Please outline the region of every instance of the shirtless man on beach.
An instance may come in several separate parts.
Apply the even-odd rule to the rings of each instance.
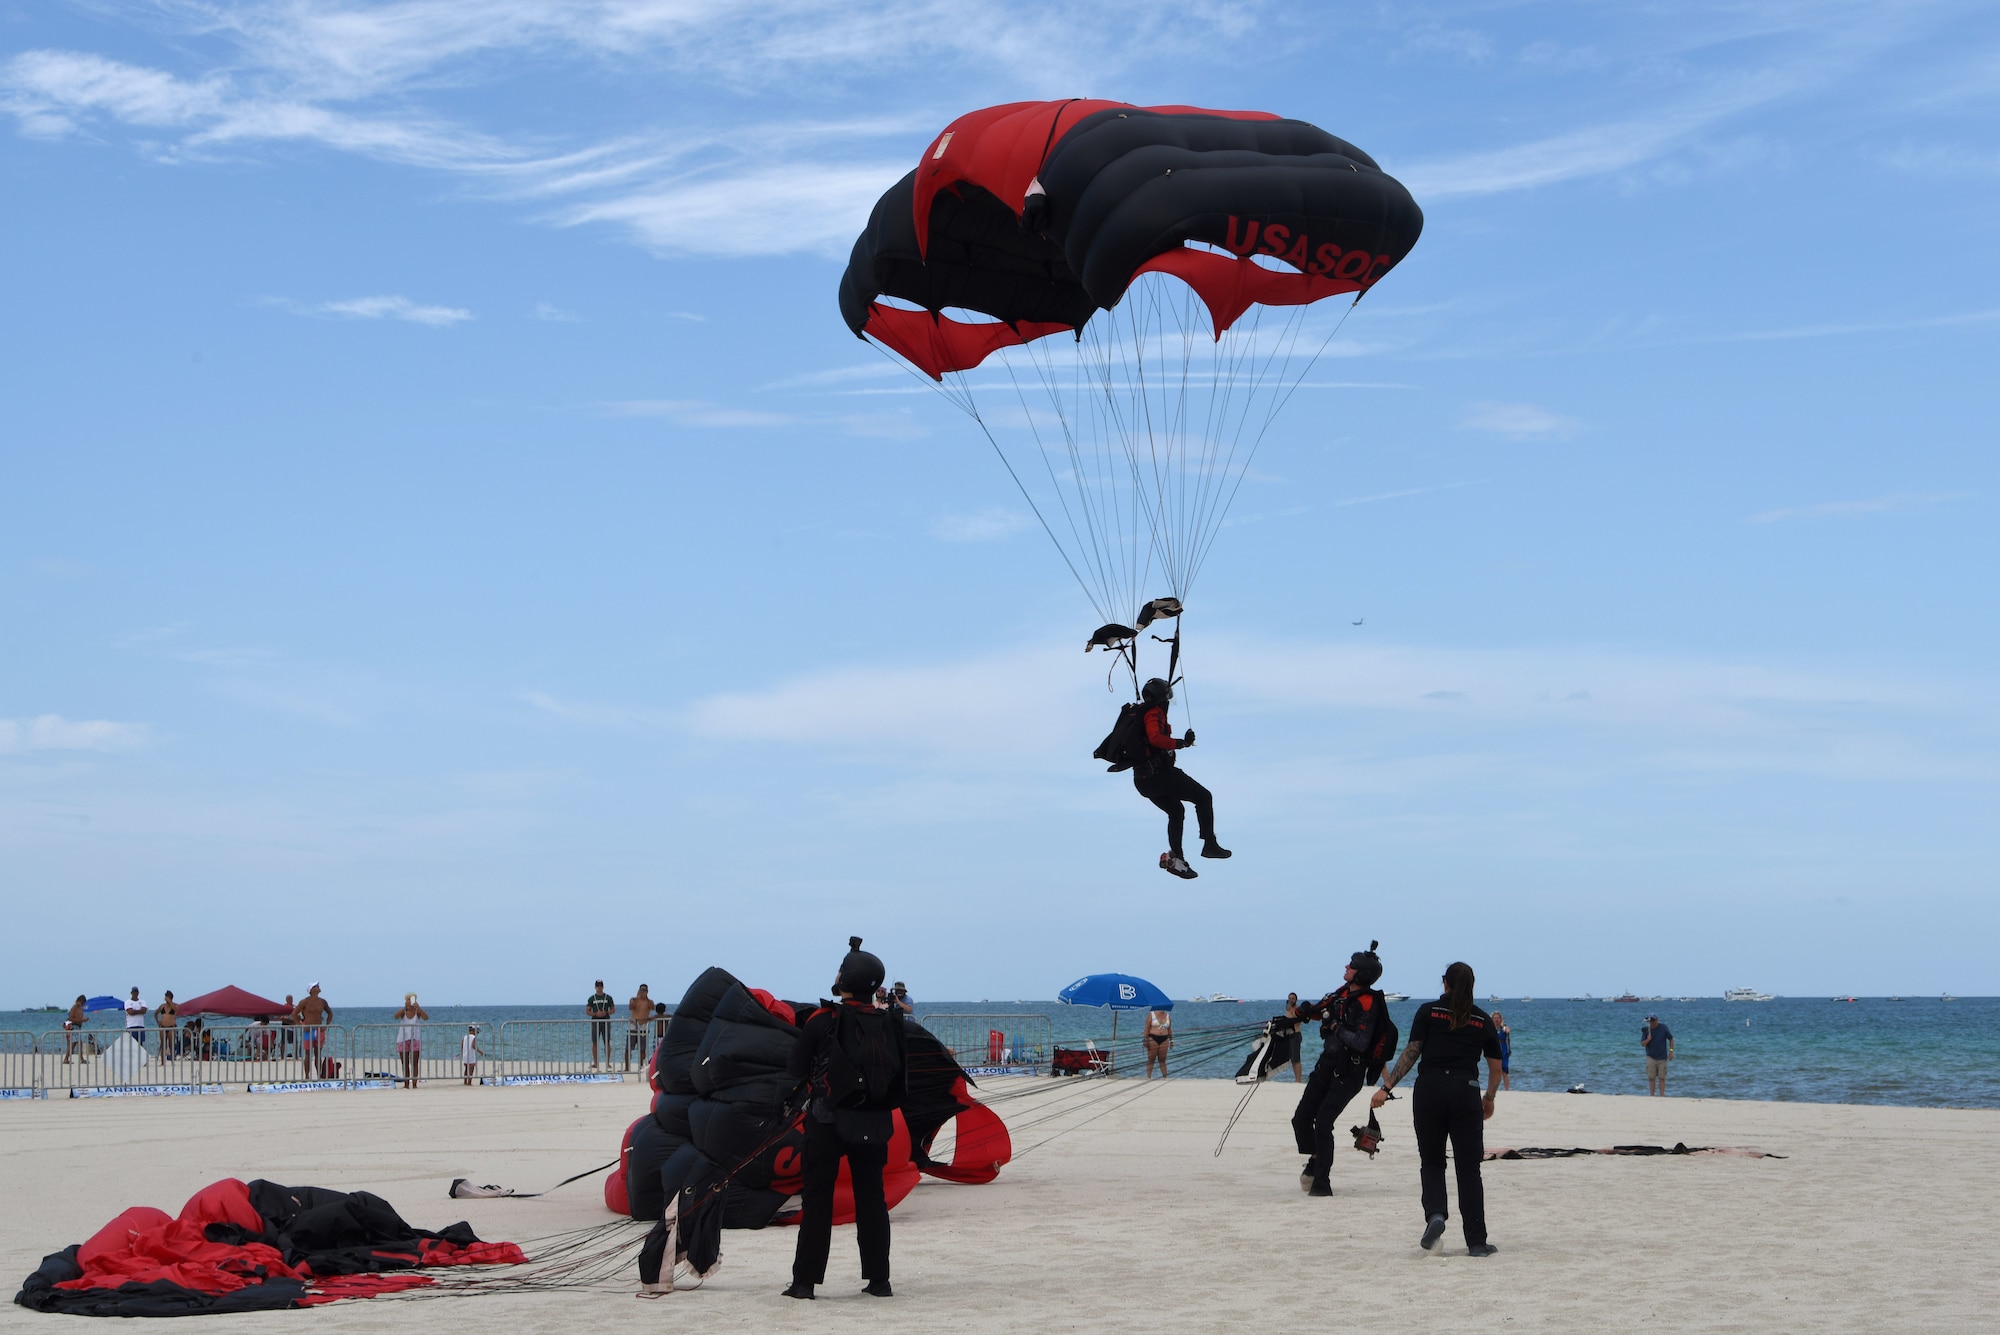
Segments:
[[[646,983],[638,986],[637,993],[628,1001],[629,1023],[629,1032],[625,1050],[624,1070],[630,1072],[633,1049],[637,1047],[642,1068],[648,1058],[648,1044],[653,1013],[653,1003]]]
[[[80,994],[69,1010],[64,1022],[65,1040],[64,1064],[69,1064],[78,1044],[78,1035],[85,1026],[87,997]]]
[[[299,1042],[307,1079],[318,1079],[323,1068],[323,1052],[327,1027],[333,1020],[332,1008],[322,997],[319,983],[313,983],[305,999],[299,1002],[289,1018],[290,1023],[300,1027]]]

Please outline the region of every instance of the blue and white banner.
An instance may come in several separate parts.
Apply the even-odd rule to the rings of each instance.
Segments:
[[[974,1078],[1024,1076],[1033,1076],[1039,1073],[1039,1068],[1027,1066],[1007,1065],[998,1066],[976,1066],[963,1068],[967,1075]]]
[[[224,1086],[220,1084],[158,1084],[87,1087],[75,1087],[70,1090],[70,1097],[78,1098],[192,1096],[224,1093]]]
[[[506,1086],[523,1085],[624,1083],[624,1076],[613,1073],[581,1073],[577,1074],[554,1074],[481,1077],[481,1084]]]
[[[395,1088],[396,1081],[388,1079],[362,1080],[331,1080],[255,1083],[248,1086],[248,1092],[254,1094],[277,1094]]]
[[[31,1099],[47,1098],[48,1093],[47,1089],[23,1088],[0,1088],[0,1100]]]

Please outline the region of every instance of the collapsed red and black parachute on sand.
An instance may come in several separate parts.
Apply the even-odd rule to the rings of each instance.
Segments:
[[[1267,113],[1070,99],[997,105],[958,117],[930,144],[919,166],[883,194],[853,250],[838,293],[843,317],[856,335],[875,339],[933,378],[976,366],[995,350],[1083,327],[1097,310],[1113,308],[1141,273],[1164,272],[1185,281],[1206,305],[1217,339],[1252,305],[1294,306],[1368,289],[1408,254],[1422,233],[1423,214],[1406,189],[1360,149],[1312,125]],[[945,310],[971,311],[998,323],[955,320]]]
[[[177,1217],[144,1205],[125,1210],[88,1240],[47,1257],[16,1294],[16,1303],[39,1311],[98,1316],[181,1316],[303,1307],[352,1298],[366,1298],[434,1283],[417,1268],[518,1264],[528,1259],[513,1242],[481,1242],[463,1221],[436,1232],[413,1227],[378,1195],[232,1179],[215,1182],[190,1198]]]
[[[680,1228],[695,1239],[683,1248],[705,1269],[719,1228],[757,1228],[796,1221],[796,1213],[780,1213],[802,1187],[802,1116],[783,1112],[792,1083],[786,1072],[800,1027],[815,1007],[807,1003],[790,1003],[746,986],[722,968],[710,968],[694,981],[682,999],[649,1069],[653,1108],[627,1128],[620,1147],[620,1167],[605,1181],[606,1208],[637,1220],[660,1221],[670,1200],[681,1198]],[[904,1021],[910,1083],[905,1106],[896,1112],[884,1191],[891,1208],[906,1197],[923,1174],[963,1183],[990,1183],[1012,1155],[1011,1141],[1000,1117],[970,1096],[967,1076],[946,1047],[913,1020]],[[835,1222],[853,1221],[849,1168],[843,1160],[835,1204]],[[955,1147],[949,1164],[928,1157],[933,1141],[947,1122],[955,1122]]]

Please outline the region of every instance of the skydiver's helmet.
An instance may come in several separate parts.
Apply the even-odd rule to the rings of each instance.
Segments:
[[[1356,971],[1355,983],[1361,987],[1372,989],[1383,973],[1383,964],[1375,951],[1380,942],[1371,940],[1370,947],[1365,951],[1357,951],[1351,957],[1349,967]]]
[[[849,939],[850,950],[842,960],[837,978],[838,988],[852,996],[872,998],[886,977],[886,969],[879,957],[861,949],[862,938],[852,935]]]
[[[1156,677],[1145,682],[1141,692],[1142,698],[1147,705],[1164,706],[1172,699],[1172,688],[1166,680]]]

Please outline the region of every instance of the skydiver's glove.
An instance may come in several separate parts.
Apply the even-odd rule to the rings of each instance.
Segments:
[[[1195,743],[1195,732],[1191,728],[1186,731],[1181,743],[1182,748],[1192,747]]]

